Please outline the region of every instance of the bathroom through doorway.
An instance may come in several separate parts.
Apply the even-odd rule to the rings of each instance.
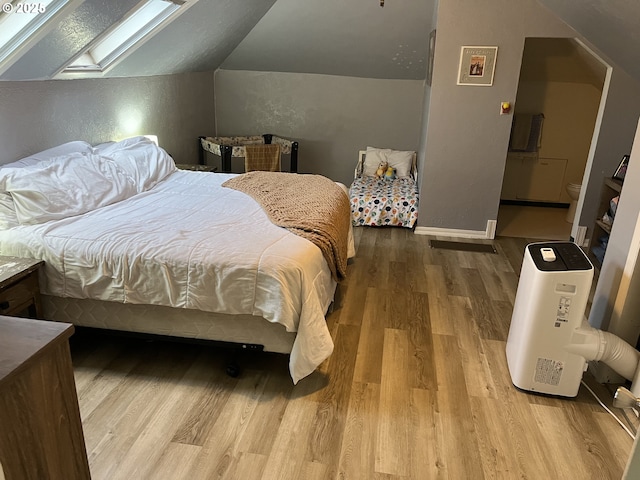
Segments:
[[[606,76],[606,67],[574,38],[526,38],[512,123],[512,132],[505,167],[496,231],[496,235],[555,240],[570,240],[573,220],[580,217],[576,210],[594,132]]]

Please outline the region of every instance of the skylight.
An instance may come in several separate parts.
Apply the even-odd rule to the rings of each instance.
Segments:
[[[181,0],[148,0],[122,22],[102,36],[83,54],[72,62],[65,68],[64,72],[103,71],[128,52],[142,40],[157,29],[163,22],[176,13],[186,2]]]
[[[47,21],[69,2],[69,0],[40,0],[36,3],[26,3],[21,0],[15,0],[11,1],[3,0],[0,15],[0,66],[4,63],[21,47],[34,37],[37,31],[41,29]]]

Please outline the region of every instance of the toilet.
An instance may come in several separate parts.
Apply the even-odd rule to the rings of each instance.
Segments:
[[[567,183],[566,190],[571,200],[570,205],[566,217],[566,222],[573,223],[577,206],[577,202],[579,197],[581,188],[581,184]]]

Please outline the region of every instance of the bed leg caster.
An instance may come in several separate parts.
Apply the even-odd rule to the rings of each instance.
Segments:
[[[233,378],[237,378],[240,374],[240,367],[234,362],[229,362],[226,367],[226,371],[227,375]]]

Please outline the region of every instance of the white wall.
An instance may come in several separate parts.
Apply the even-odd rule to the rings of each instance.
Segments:
[[[303,173],[317,173],[349,185],[353,179],[353,171],[357,161],[358,151],[370,146],[417,151],[424,93],[424,82],[415,80],[385,80],[325,75],[219,70],[216,74],[216,117],[218,135],[253,135],[273,133],[299,142],[299,171]]]
[[[72,140],[84,140],[94,144],[140,134],[157,134],[161,145],[180,163],[198,163],[197,136],[212,134],[215,130],[213,88],[213,73],[202,73],[165,76],[129,78],[81,80],[14,82],[0,82],[0,163],[7,163],[44,149]]]

